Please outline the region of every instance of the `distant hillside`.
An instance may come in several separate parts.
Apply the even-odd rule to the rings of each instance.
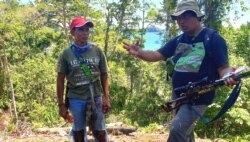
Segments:
[[[156,27],[149,27],[147,30],[147,32],[163,32],[163,30]]]

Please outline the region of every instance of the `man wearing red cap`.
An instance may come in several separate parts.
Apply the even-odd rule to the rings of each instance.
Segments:
[[[86,129],[86,122],[89,118],[90,125],[96,142],[107,142],[108,140],[105,125],[104,114],[108,112],[110,108],[109,92],[108,71],[107,63],[106,58],[100,48],[97,47],[88,41],[89,34],[90,34],[89,30],[95,26],[92,22],[88,21],[82,17],[77,17],[72,20],[70,26],[70,30],[71,34],[74,38],[74,41],[70,47],[65,49],[62,53],[58,61],[57,68],[58,75],[57,76],[57,95],[58,99],[59,113],[61,117],[68,121],[72,121],[72,119],[68,111],[68,107],[73,117],[73,121],[72,132],[73,138],[75,142],[87,142]],[[65,78],[67,79],[66,94],[66,98],[68,98],[68,104],[64,102],[64,86]]]
[[[146,61],[154,62],[168,59],[173,65],[173,72],[171,73],[173,90],[174,90],[191,82],[196,82],[206,77],[208,78],[208,82],[214,80],[218,77],[222,77],[228,73],[231,73],[232,70],[228,63],[228,55],[226,42],[218,33],[211,29],[202,26],[201,19],[205,16],[199,11],[198,3],[194,0],[183,0],[177,4],[177,10],[171,15],[172,19],[176,21],[180,29],[184,33],[172,39],[162,47],[155,51],[143,50],[137,45],[133,45],[124,43],[124,47],[130,54]],[[184,103],[177,109],[174,117],[171,122],[169,136],[167,142],[195,142],[194,133],[194,127],[196,122],[200,117],[197,113],[203,115],[207,108],[213,101],[215,95],[215,91],[212,91]],[[228,85],[233,85],[237,82],[229,77],[226,81]],[[180,98],[182,94],[173,91],[173,98],[175,99]]]

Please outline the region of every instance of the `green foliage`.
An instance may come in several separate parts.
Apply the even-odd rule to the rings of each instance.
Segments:
[[[209,136],[214,138],[219,137],[227,138],[231,140],[232,136],[234,136],[236,141],[238,135],[244,137],[250,130],[249,119],[250,110],[249,109],[249,102],[250,94],[249,96],[250,86],[250,78],[242,79],[242,83],[243,83],[240,95],[237,100],[233,107],[221,118],[217,120],[212,124],[208,126],[206,126],[200,122],[198,124],[196,128],[197,134],[201,137],[205,137]],[[242,50],[247,50],[244,52],[248,52],[249,43],[245,42],[246,39],[249,35],[249,26],[247,31],[245,26],[243,26],[237,30],[232,27],[222,28],[221,31],[225,38],[228,43],[229,53],[230,64],[235,67],[244,66],[246,67],[245,71],[249,71],[249,66],[247,66],[249,62],[247,55],[243,54]],[[210,118],[214,117],[219,111],[226,100],[227,96],[231,93],[232,89],[227,87],[224,87],[217,90],[216,101],[211,105],[206,113],[206,117]],[[241,43],[246,48],[241,48],[238,43]],[[238,55],[242,52],[241,56]],[[236,34],[240,32],[242,34]]]
[[[4,108],[8,106],[9,104],[9,97],[6,95],[5,86],[7,83],[6,74],[4,72],[6,71],[1,70],[0,73],[0,108]]]
[[[161,109],[160,106],[165,100],[169,99],[171,95],[170,90],[168,85],[166,85],[165,78],[161,78],[165,75],[164,69],[159,71],[159,66],[161,69],[161,64],[151,64],[132,58],[124,53],[124,50],[120,50],[118,46],[118,56],[113,56],[112,61],[109,61],[109,65],[111,77],[111,81],[110,92],[112,103],[112,112],[118,115],[122,112],[124,113],[126,117],[130,119],[133,126],[134,125],[145,126],[151,123],[158,122],[164,122],[163,120],[169,119]],[[147,117],[151,115],[153,117]]]
[[[10,100],[9,102],[9,97],[7,96],[2,92],[0,95],[1,96],[0,99],[0,108],[4,108],[8,107]]]
[[[37,54],[34,58],[28,59],[21,65],[16,65],[13,80],[15,87],[16,94],[17,108],[20,111],[18,112],[30,117],[30,119],[33,123],[41,121],[40,123],[42,123],[47,126],[50,126],[59,118],[55,117],[58,111],[54,109],[56,104],[55,89],[55,77],[56,75],[54,70],[55,68],[55,61],[50,57],[43,54]],[[27,102],[29,102],[28,104],[27,106]]]
[[[222,26],[222,21],[224,16],[225,18],[225,14],[230,10],[230,5],[232,4],[233,0],[224,0],[223,3],[219,0],[208,0],[204,2],[200,2],[202,7],[204,8],[205,14],[204,22],[206,26],[211,27],[217,30],[221,28]]]
[[[227,139],[229,140],[227,141],[234,142],[249,142],[250,138],[249,139],[249,134],[247,139],[247,135],[246,137],[242,136],[244,137],[236,136],[237,137],[233,136],[229,136]]]
[[[165,98],[169,98],[171,93],[168,93],[167,88],[168,88],[165,83],[165,78],[162,78],[162,70],[159,70],[159,68],[158,64],[149,64],[145,62],[138,62],[140,63],[135,62],[133,65],[132,63],[130,68],[128,65],[128,72],[130,76],[131,85],[130,83],[131,88],[130,89],[131,91],[126,102],[126,113],[129,118],[134,122],[138,123],[141,126],[145,126],[151,123],[161,121],[168,119],[165,115],[165,113],[161,110],[160,106],[163,102]],[[134,81],[132,80],[136,80],[136,82]]]
[[[109,3],[103,0],[101,4],[96,1],[90,4],[81,0],[69,1],[43,0],[36,1],[36,5],[18,5],[16,1],[1,1],[0,4],[0,52],[0,61],[3,61],[3,55],[7,56],[8,62],[10,69],[10,78],[13,82],[18,114],[26,116],[35,128],[47,126],[50,127],[61,125],[63,121],[58,114],[58,108],[56,105],[56,70],[55,72],[57,58],[63,49],[69,45],[71,38],[68,28],[71,19],[76,16],[82,15],[94,22],[95,28],[89,39],[95,44],[104,49],[108,59],[110,72],[110,94],[112,106],[111,113],[107,118],[107,122],[113,122],[120,121],[138,127],[144,127],[145,131],[150,132],[155,131],[159,124],[163,124],[168,123],[171,118],[159,106],[166,101],[171,99],[171,85],[165,81],[166,69],[164,63],[147,63],[127,55],[126,51],[122,48],[122,41],[127,40],[134,40],[140,37],[143,42],[144,26],[140,27],[145,21],[151,24],[157,23],[166,24],[167,33],[166,40],[178,33],[177,25],[171,20],[170,15],[176,7],[177,0],[163,0],[163,9],[158,10],[146,3],[142,6],[139,1],[126,0],[119,3]],[[235,105],[221,118],[212,124],[207,126],[199,122],[196,128],[197,136],[213,138],[218,137],[226,138],[233,141],[240,141],[249,140],[250,116],[250,79],[244,79],[241,93]],[[249,71],[250,66],[249,45],[250,28],[249,24],[241,26],[238,30],[232,27],[234,26],[222,27],[221,23],[228,7],[232,0],[228,0],[222,3],[217,0],[208,0],[201,6],[207,14],[205,23],[217,29],[225,38],[228,44],[230,57],[230,64],[237,66],[247,65]],[[10,89],[7,78],[8,76],[1,64],[0,77],[0,108],[6,107],[10,101]],[[212,118],[219,110],[232,88],[224,87],[217,90],[217,96],[215,102],[211,105],[206,113],[207,118]],[[100,10],[93,7],[93,3],[102,5],[106,4],[109,9]],[[147,13],[147,17],[141,18],[137,13],[138,10]],[[16,129],[11,124],[9,130]],[[107,10],[111,13],[104,11]]]
[[[35,103],[31,103],[31,105],[35,108],[28,112],[29,120],[34,128],[38,128],[46,126],[47,127],[58,127],[59,124],[63,123],[64,120],[58,115],[58,110],[57,103],[55,101],[49,102],[49,99],[45,99],[48,101],[47,105]]]
[[[250,59],[249,55],[250,49],[249,45],[250,35],[250,27],[248,23],[247,25],[243,25],[239,28],[238,29],[234,29],[232,25],[226,28],[222,28],[221,31],[223,35],[224,35],[227,40],[228,46],[229,44],[229,49],[230,53],[234,54],[235,55],[243,58],[248,65],[249,65]],[[235,58],[235,59],[237,63],[237,58]]]
[[[157,130],[159,126],[157,123],[152,123],[147,126],[142,128],[142,131],[149,133],[151,133],[157,131]]]
[[[134,123],[132,124],[131,120],[125,116],[125,111],[123,110],[122,112],[121,110],[119,114],[111,113],[109,114],[106,120],[107,123],[120,123],[120,122],[128,126],[131,126],[136,128],[139,127],[138,124]]]
[[[7,127],[7,131],[10,132],[14,131],[16,129],[16,125],[12,124],[9,124]]]

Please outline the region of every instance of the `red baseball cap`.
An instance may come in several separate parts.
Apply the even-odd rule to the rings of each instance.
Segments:
[[[71,23],[70,26],[70,30],[74,30],[72,29],[76,27],[81,27],[85,25],[87,25],[91,28],[95,26],[94,25],[92,22],[88,21],[82,17],[81,16],[77,16],[79,17],[74,18]]]

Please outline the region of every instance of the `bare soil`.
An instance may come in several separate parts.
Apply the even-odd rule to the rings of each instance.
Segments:
[[[22,136],[14,137],[10,136],[6,137],[0,137],[0,141],[5,142],[70,142],[68,136],[64,136],[57,134],[33,134],[35,135],[26,136]],[[117,136],[113,135],[109,135],[109,138],[110,142],[166,142],[167,136],[167,134],[162,134],[144,133],[145,134],[139,133],[133,133],[135,134],[127,135],[119,135]],[[196,139],[197,142],[213,142],[210,140],[200,139]],[[93,138],[91,136],[87,136],[89,137],[89,142],[93,142]],[[214,142],[216,142],[215,140]],[[217,142],[219,142],[218,140]]]
[[[20,129],[15,131],[10,134],[0,137],[0,141],[7,142],[69,142],[70,140],[69,135],[70,127],[58,128],[41,128],[33,131],[27,127],[25,129],[21,130]],[[113,131],[109,129],[108,134],[110,142],[161,142],[166,141],[167,135],[168,134],[164,134],[142,133],[137,132],[127,133],[128,134],[123,133],[117,129],[113,129]],[[88,133],[88,138],[89,142],[94,142],[93,139],[92,135]]]
[[[47,128],[42,128],[34,130],[32,130],[31,125],[25,121],[19,124],[19,128],[15,130],[10,133],[8,129],[9,124],[11,119],[10,115],[1,115],[4,113],[0,113],[0,142],[70,142],[69,136],[70,128],[70,127]],[[158,132],[158,130],[154,133],[143,133],[133,128],[130,128],[119,123],[117,123],[107,126],[107,128],[109,139],[110,142],[166,142],[168,135],[168,133],[164,132],[161,128]],[[222,140],[217,140],[213,141],[206,139],[201,139],[197,138],[195,142],[226,142]],[[88,140],[89,142],[93,142],[93,138],[89,133],[88,135]]]

